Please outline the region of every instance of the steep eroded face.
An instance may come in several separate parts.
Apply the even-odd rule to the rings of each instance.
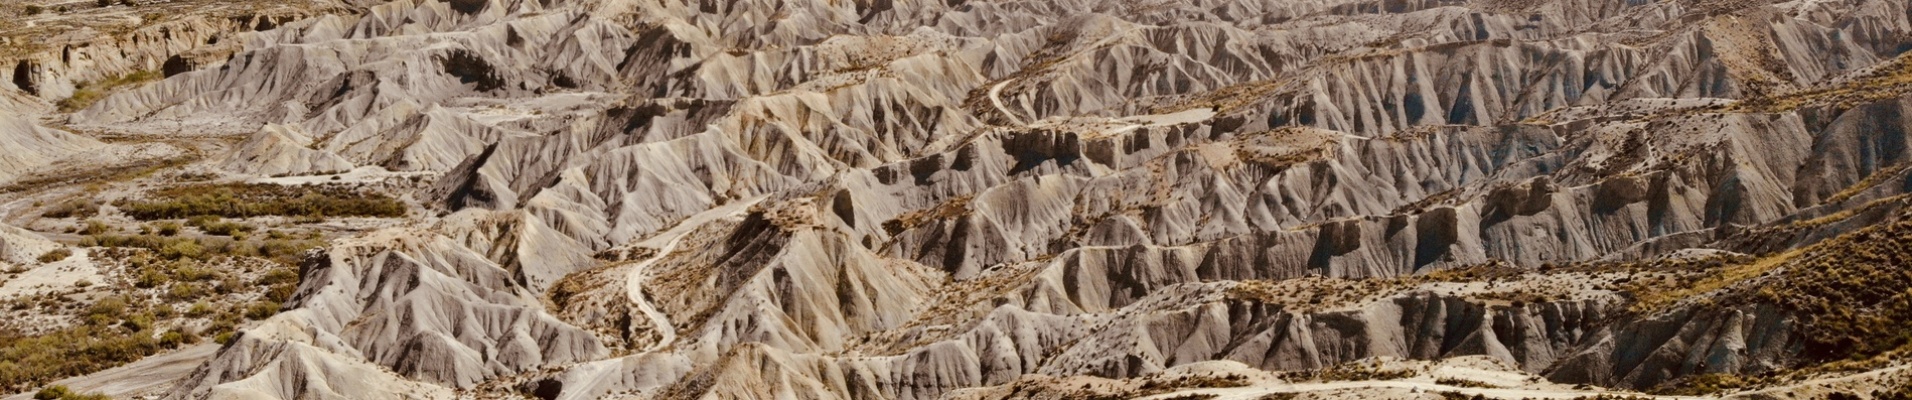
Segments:
[[[129,356],[2,383],[33,391],[63,377],[71,390],[168,397],[507,398],[1130,398],[1143,396],[1572,397],[1631,390],[1673,395],[1864,392],[1894,389],[1904,339],[1874,332],[1823,339],[1836,326],[1878,331],[1900,317],[1904,279],[1880,272],[1855,285],[1799,269],[1836,261],[1828,271],[1898,271],[1903,261],[1858,242],[1902,226],[1907,164],[1905,1],[1175,1],[477,0],[275,4],[198,0],[162,3],[55,4],[22,20],[44,29],[0,25],[15,78],[0,103],[0,142],[24,150],[0,157],[0,216],[21,232],[4,243],[44,254],[10,257],[0,301],[60,334],[131,341]],[[196,365],[135,386],[105,366]],[[0,325],[0,344],[26,349],[25,329]],[[1823,378],[1842,357],[1870,374]],[[1759,289],[1832,290],[1801,301]],[[192,300],[240,311],[191,315]],[[223,347],[199,349],[185,335],[213,336]],[[107,299],[125,303],[118,310],[81,307]]]

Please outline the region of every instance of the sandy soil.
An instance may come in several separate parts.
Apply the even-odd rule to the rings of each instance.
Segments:
[[[83,280],[96,284],[103,283],[105,278],[89,257],[89,249],[75,248],[72,256],[62,261],[38,266],[11,278],[0,284],[0,300],[8,300],[22,296],[30,296],[50,292],[63,292],[76,287],[76,283]]]
[[[1164,399],[1195,394],[1218,395],[1212,400],[1254,400],[1271,393],[1298,393],[1311,395],[1317,398],[1382,399],[1422,398],[1444,392],[1452,392],[1498,399],[1569,399],[1606,394],[1659,400],[1698,400],[1702,397],[1654,396],[1628,392],[1577,389],[1573,386],[1548,382],[1519,371],[1501,362],[1482,356],[1454,358],[1435,362],[1402,360],[1382,361],[1390,369],[1420,369],[1426,372],[1405,379],[1322,382],[1285,382],[1278,379],[1255,379],[1255,383],[1245,387],[1198,389],[1185,390],[1147,397],[1142,399]],[[1215,365],[1206,368],[1215,372],[1232,372],[1254,377],[1258,376],[1253,369],[1234,363],[1207,363]],[[1465,387],[1436,383],[1443,379],[1457,379],[1475,382],[1493,387]]]

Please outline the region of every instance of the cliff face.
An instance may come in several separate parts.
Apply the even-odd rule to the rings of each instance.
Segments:
[[[179,2],[147,3],[141,8],[91,7],[92,3],[58,3],[51,8],[77,9],[70,19],[24,13],[0,28],[0,66],[8,75],[2,86],[46,99],[66,99],[103,82],[146,71],[168,77],[198,69],[221,66],[234,52],[271,43],[271,38],[258,32],[274,30],[282,23],[336,13],[351,14],[349,2],[319,1],[301,2]]]
[[[1362,359],[1488,356],[1557,381],[1643,389],[1696,374],[1773,372],[1805,363],[1801,309],[1765,302],[1637,307],[1655,286],[1625,286],[1607,265],[1679,258],[1697,248],[1764,254],[1799,248],[1897,218],[1908,188],[1906,134],[1912,26],[1905,1],[1790,2],[1624,1],[834,1],[404,0],[374,5],[305,8],[252,19],[185,19],[108,42],[22,58],[14,87],[50,100],[119,71],[163,67],[165,79],[115,94],[70,114],[72,127],[113,130],[202,130],[241,134],[228,151],[208,155],[223,172],[252,176],[315,175],[373,166],[434,179],[412,196],[437,214],[334,244],[306,263],[287,311],[244,333],[167,395],[172,398],[407,398],[510,393],[569,399],[616,397],[936,398],[958,389],[1009,384],[1026,374],[1131,378],[1216,359],[1269,370],[1317,369]],[[0,122],[0,140],[59,141],[45,148],[71,154],[91,144],[33,124]],[[1534,273],[1504,282],[1421,278],[1445,270],[1500,263]],[[61,156],[0,155],[0,182]],[[1681,298],[1707,298],[1726,283]]]
[[[1549,374],[1549,379],[1577,382],[1603,382],[1622,386],[1649,387],[1680,377],[1704,374],[1754,373],[1786,370],[1801,356],[1800,320],[1783,310],[1768,306],[1751,306],[1724,310],[1684,309],[1662,315],[1632,319],[1604,328],[1580,346],[1577,353],[1560,361]]]

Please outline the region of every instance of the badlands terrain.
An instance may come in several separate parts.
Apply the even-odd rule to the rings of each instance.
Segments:
[[[1912,1],[1893,0],[10,0],[0,5],[0,394],[10,399],[1700,399],[1912,399],[1912,208]]]

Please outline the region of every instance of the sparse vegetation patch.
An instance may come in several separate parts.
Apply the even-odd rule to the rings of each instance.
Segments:
[[[124,300],[111,299],[102,301],[86,311],[84,324],[39,335],[27,335],[13,331],[0,331],[0,387],[12,392],[24,391],[57,378],[87,374],[139,359],[165,349],[172,348],[185,343],[165,343],[158,339],[159,334],[150,326],[153,315],[129,311]]]
[[[83,238],[78,244],[84,247],[131,248],[148,250],[166,260],[209,260],[219,257],[257,257],[275,261],[287,265],[296,265],[306,251],[325,244],[320,238],[294,238],[282,235],[270,235],[262,240],[249,240],[245,238],[209,238],[173,237],[153,235],[96,235]]]
[[[61,385],[53,385],[42,389],[34,394],[33,399],[38,400],[112,400],[109,396],[96,393],[84,393],[72,390],[65,386]]]
[[[1472,388],[1499,388],[1499,386],[1483,382],[1465,379],[1447,377],[1449,378],[1440,378],[1436,380],[1436,384],[1450,386]]]
[[[93,282],[94,289],[43,293],[12,298],[0,304],[8,315],[0,321],[0,390],[15,392],[31,391],[57,379],[97,372],[162,352],[212,339],[229,339],[244,321],[268,318],[280,311],[281,305],[292,297],[299,280],[294,266],[250,258],[168,259],[145,249],[110,248],[94,250],[91,254],[106,279]],[[70,391],[52,398],[88,398]],[[50,317],[26,323],[25,314]],[[81,293],[108,293],[102,298]],[[176,239],[172,243],[193,243]]]
[[[142,70],[133,72],[99,81],[80,84],[71,96],[58,102],[59,112],[72,112],[84,109],[88,107],[122,87],[160,80],[164,77],[159,71],[149,70]]]
[[[1733,374],[1703,374],[1683,378],[1657,386],[1650,392],[1663,395],[1688,396],[1713,396],[1733,390],[1753,386],[1754,380]]]
[[[398,200],[386,195],[368,190],[332,185],[290,186],[262,184],[209,184],[181,186],[152,192],[147,200],[128,200],[115,204],[127,215],[143,220],[185,219],[199,217],[247,218],[269,216],[315,217],[402,217],[406,215],[406,206]]]
[[[59,248],[47,252],[38,257],[37,261],[44,264],[57,262],[65,260],[73,254],[70,249],[63,248]]]
[[[67,218],[82,218],[94,216],[99,213],[99,208],[97,204],[89,199],[78,198],[67,200],[52,206],[42,212],[42,217],[58,219]]]
[[[1325,382],[1362,381],[1372,380],[1377,381],[1394,380],[1410,378],[1418,376],[1418,372],[1412,369],[1398,368],[1388,368],[1364,362],[1353,362],[1341,364],[1319,369],[1299,372],[1290,375],[1290,379]]]
[[[1823,242],[1782,266],[1771,278],[1745,288],[1760,302],[1779,305],[1796,312],[1806,319],[1805,333],[1801,335],[1807,342],[1807,356],[1824,361],[1868,358],[1912,344],[1912,329],[1906,329],[1906,321],[1912,321],[1912,221],[1901,220]]]

